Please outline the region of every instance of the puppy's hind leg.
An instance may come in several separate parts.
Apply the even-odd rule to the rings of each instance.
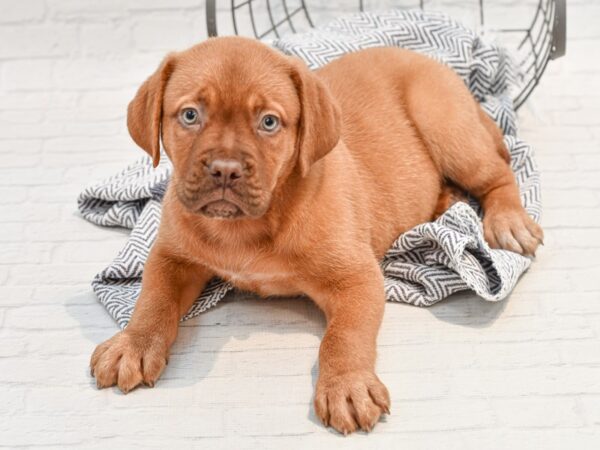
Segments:
[[[484,209],[484,234],[491,247],[509,250],[526,255],[534,255],[538,246],[543,240],[542,229],[527,214],[521,203],[517,184],[509,163],[510,158],[498,127],[481,109],[459,77],[446,67],[432,63],[423,66],[428,70],[420,76],[414,76],[407,87],[405,97],[407,112],[442,175],[478,198]]]

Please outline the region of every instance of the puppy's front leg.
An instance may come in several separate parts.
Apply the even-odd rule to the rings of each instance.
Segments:
[[[319,376],[316,388],[314,403],[316,413],[325,425],[330,425],[343,434],[352,432],[359,428],[369,432],[378,421],[382,413],[389,413],[390,401],[388,391],[375,374],[376,342],[378,331],[382,320],[385,303],[383,277],[377,263],[374,259],[367,269],[358,266],[355,270],[344,270],[343,279],[333,282],[323,282],[312,296],[315,301],[325,312],[328,323],[326,333],[321,344],[319,358]]]
[[[211,277],[210,273],[201,266],[178,258],[157,241],[150,253],[144,269],[141,294],[137,302],[131,319],[126,329],[98,346],[91,357],[91,372],[96,378],[98,388],[108,387],[116,384],[125,394],[142,383],[152,387],[160,375],[167,362],[170,347],[176,338],[179,320],[189,309]]]

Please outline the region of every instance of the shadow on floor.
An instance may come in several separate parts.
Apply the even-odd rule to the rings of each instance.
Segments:
[[[309,334],[321,338],[325,329],[325,318],[315,304],[306,298],[276,298],[262,299],[248,293],[232,292],[213,308],[197,317],[181,323],[177,340],[172,349],[170,363],[163,374],[159,384],[160,389],[179,389],[194,385],[209,377],[224,346],[233,339],[245,340],[257,333],[273,333],[273,339],[285,334]],[[493,325],[506,307],[508,299],[498,302],[486,302],[470,291],[456,294],[427,309],[436,319],[463,327],[484,328]],[[85,293],[66,300],[66,310],[80,323],[83,336],[90,341],[90,354],[95,346],[118,331],[117,325],[90,293]],[[311,398],[307,398],[307,418],[316,425],[322,426],[315,414]],[[315,362],[311,370],[311,384],[314,392],[318,376],[318,350],[315,349]],[[91,387],[95,387],[95,380],[88,374],[87,361],[82,361],[82,368]],[[124,395],[116,388],[112,388],[114,395]],[[393,307],[409,307],[406,305],[394,305]],[[331,433],[338,433],[330,429]]]
[[[272,338],[277,340],[277,335],[307,333],[320,338],[325,328],[325,319],[317,307],[308,298],[275,298],[263,299],[247,293],[232,292],[211,309],[196,317],[181,323],[177,339],[170,352],[170,362],[160,378],[160,387],[164,389],[186,387],[197,383],[209,375],[222,348],[232,339],[245,340],[254,334],[267,332],[276,335]],[[78,321],[83,337],[90,342],[90,357],[94,347],[119,331],[118,326],[99,303],[92,294],[86,292],[67,299],[65,303],[67,313]],[[82,367],[91,387],[95,387],[95,381],[89,373],[88,360],[82,361]],[[113,387],[115,393],[121,395],[120,391]]]
[[[446,299],[428,308],[429,312],[438,319],[442,321],[461,326],[475,328],[484,328],[492,326],[494,322],[498,319],[506,307],[510,297],[500,301],[494,302],[487,301],[479,297],[471,291],[466,291],[451,295]]]

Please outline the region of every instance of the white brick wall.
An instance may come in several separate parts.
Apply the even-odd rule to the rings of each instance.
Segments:
[[[116,253],[128,235],[125,230],[96,228],[82,220],[76,212],[76,196],[86,183],[106,177],[141,154],[126,133],[125,107],[140,83],[155,69],[166,52],[183,48],[206,37],[202,0],[12,0],[3,3],[0,13],[0,447],[151,448],[333,448],[342,439],[318,426],[310,405],[317,351],[325,322],[315,307],[303,300],[258,301],[241,295],[183,326],[169,366],[154,390],[142,389],[125,396],[113,390],[96,391],[86,368],[93,346],[116,332],[116,326],[90,292],[89,281]],[[393,397],[393,414],[369,436],[359,435],[343,440],[350,448],[438,448],[593,449],[600,441],[600,68],[596,53],[600,40],[600,4],[581,0],[569,0],[568,57],[552,64],[530,103],[521,113],[522,135],[534,145],[543,174],[546,245],[508,301],[488,305],[467,292],[427,310],[389,304],[380,339],[379,370]],[[497,0],[491,20],[522,21],[522,8],[532,1]],[[471,1],[435,2],[469,18],[476,16]],[[232,29],[224,0],[220,0],[220,31]],[[313,18],[322,17],[324,2],[311,1]],[[348,2],[327,2],[329,12]]]

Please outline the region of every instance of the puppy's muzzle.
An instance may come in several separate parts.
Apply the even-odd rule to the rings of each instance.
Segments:
[[[218,197],[204,205],[200,210],[205,215],[209,217],[226,218],[234,218],[242,215],[242,211],[231,196],[231,191],[235,184],[243,179],[243,168],[241,163],[234,159],[215,159],[210,162],[205,164],[205,172],[214,184],[214,193],[218,193]]]

